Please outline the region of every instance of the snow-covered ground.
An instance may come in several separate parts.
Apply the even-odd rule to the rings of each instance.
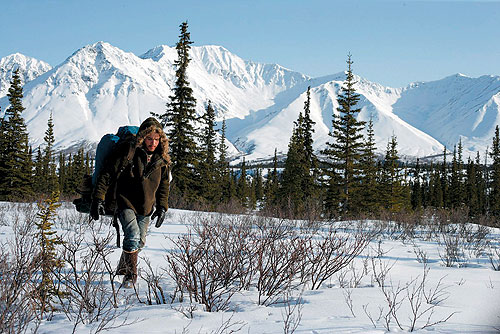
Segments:
[[[458,262],[449,267],[445,266],[443,260],[446,256],[443,236],[440,244],[437,236],[427,238],[429,227],[416,228],[414,238],[403,238],[396,225],[387,225],[369,244],[353,263],[335,274],[316,290],[311,290],[307,284],[290,291],[288,301],[265,306],[258,304],[258,291],[254,285],[233,295],[226,311],[208,312],[199,304],[189,305],[186,295],[183,303],[169,300],[175,289],[174,281],[162,270],[169,266],[164,256],[175,249],[174,243],[177,238],[193,230],[193,224],[201,213],[170,209],[168,219],[160,228],[150,227],[146,248],[140,253],[139,266],[143,277],[148,272],[146,264],[148,260],[154,272],[164,274],[159,283],[168,299],[166,304],[147,305],[148,287],[144,279],[139,279],[137,296],[133,291],[120,289],[118,293],[119,312],[124,312],[105,333],[293,333],[293,325],[297,325],[294,333],[370,333],[409,332],[412,320],[416,318],[415,329],[417,333],[500,333],[500,271],[493,270],[488,252],[500,249],[500,230],[469,225],[463,236],[470,236],[469,243],[462,240],[459,249],[463,250]],[[60,236],[67,236],[81,230],[77,224],[87,224],[86,218],[76,213],[71,204],[66,203],[59,210],[59,218],[55,225]],[[12,223],[19,212],[13,204],[0,203],[0,240],[2,244],[13,239]],[[37,333],[72,333],[75,321],[63,313],[56,313],[52,319],[41,324]],[[116,264],[122,251],[114,246],[114,235],[109,244],[109,263]],[[99,322],[79,324],[74,333],[95,333]],[[336,223],[344,233],[361,222],[347,223]],[[387,315],[389,308],[387,297],[397,302],[393,315]],[[363,228],[371,231],[381,222],[363,222]],[[113,229],[105,225],[98,235],[104,236]],[[418,312],[429,311],[420,316],[413,317],[412,307]],[[91,241],[90,230],[86,228],[87,241]],[[484,239],[479,236],[484,231],[488,232]],[[111,286],[110,281],[104,280],[104,285]],[[493,259],[499,261],[497,252]],[[124,319],[128,325],[120,325]],[[96,231],[98,224],[91,225]],[[287,332],[286,325],[292,326]]]

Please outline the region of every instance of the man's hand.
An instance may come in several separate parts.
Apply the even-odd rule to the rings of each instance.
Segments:
[[[99,220],[99,216],[105,214],[105,210],[104,205],[102,200],[98,199],[93,199],[90,210],[90,215],[93,221],[94,220]]]
[[[166,216],[166,209],[162,207],[159,206],[155,211],[151,217],[151,218],[153,221],[156,217],[157,219],[155,226],[157,228],[159,228],[162,224]]]

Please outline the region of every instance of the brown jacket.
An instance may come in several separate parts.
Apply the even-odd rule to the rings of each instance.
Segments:
[[[168,209],[169,183],[169,166],[160,146],[153,154],[149,163],[147,163],[147,157],[145,149],[134,140],[125,142],[118,146],[107,161],[97,181],[94,191],[94,198],[104,200],[108,188],[115,180],[118,174],[118,179],[116,185],[116,197],[118,210],[122,210],[126,208],[132,209],[136,214],[143,215],[151,215],[155,205]],[[132,160],[127,164],[127,157],[132,151],[130,150],[135,150]]]

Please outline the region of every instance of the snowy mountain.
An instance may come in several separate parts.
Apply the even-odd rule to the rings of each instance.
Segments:
[[[122,124],[138,124],[152,113],[163,113],[172,91],[175,74],[174,62],[177,57],[176,49],[164,45],[153,48],[140,56],[125,52],[107,43],[99,42],[79,49],[60,65],[37,72],[31,69],[34,80],[26,80],[23,103],[26,109],[23,115],[27,122],[33,147],[41,146],[49,115],[53,114],[57,148],[67,148],[85,143],[96,143],[104,133],[114,132]],[[220,46],[201,46],[192,48],[188,76],[197,104],[197,112],[201,115],[209,99],[215,108],[218,120],[227,119],[227,139],[250,160],[271,158],[275,149],[285,155],[294,120],[303,109],[307,88],[311,85],[311,116],[315,122],[315,147],[318,151],[331,139],[328,135],[333,114],[337,107],[337,96],[345,78],[344,72],[315,79],[274,64],[262,64],[244,60]],[[391,136],[397,135],[399,154],[407,156],[424,156],[442,154],[444,144],[451,150],[461,137],[464,149],[483,152],[491,141],[495,125],[499,123],[500,77],[486,76],[475,79],[457,75],[432,82],[411,84],[403,88],[389,88],[356,76],[356,90],[361,96],[359,104],[362,110],[358,117],[363,120],[373,119],[378,150],[383,153]],[[21,55],[13,55],[0,60],[2,64],[12,64],[14,56],[22,60]],[[3,112],[8,105],[7,97],[2,97],[0,102]],[[1,88],[8,86],[10,78],[1,78]],[[0,68],[3,74],[8,67],[3,65]]]
[[[438,81],[412,84],[403,90],[401,97],[393,106],[393,112],[403,120],[422,130],[446,146],[451,150],[461,140],[465,151],[473,153],[479,151],[483,153],[487,146],[491,146],[493,136],[496,125],[500,124],[500,76],[482,76],[478,78],[471,78],[458,74]]]
[[[23,84],[32,80],[44,73],[48,71],[52,68],[49,64],[31,57],[26,56],[19,53],[16,53],[0,59],[0,98],[6,95],[10,86],[10,83],[14,70],[19,69],[21,80]]]

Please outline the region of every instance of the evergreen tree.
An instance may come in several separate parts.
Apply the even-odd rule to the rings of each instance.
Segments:
[[[478,187],[479,185],[476,178],[477,174],[477,170],[478,166],[476,166],[473,160],[469,158],[468,161],[466,171],[466,176],[465,193],[466,197],[465,199],[467,204],[469,208],[469,214],[472,216],[476,216],[480,213],[478,193]]]
[[[68,174],[67,170],[68,168],[65,156],[62,152],[59,153],[58,164],[58,179],[59,187],[61,194],[67,194],[68,189],[67,188],[67,182]]]
[[[327,163],[329,166],[330,174],[336,170],[339,170],[338,180],[331,175],[330,177],[327,197],[332,199],[340,194],[340,205],[342,213],[348,213],[357,208],[351,208],[351,201],[355,193],[359,188],[360,168],[360,162],[363,151],[363,136],[362,132],[365,122],[359,121],[355,118],[360,111],[356,106],[359,100],[359,94],[356,93],[354,86],[356,84],[352,70],[352,62],[350,53],[347,60],[348,68],[345,81],[337,100],[339,105],[337,109],[338,115],[334,113],[332,124],[332,131],[328,134],[333,138],[333,142],[327,142],[327,148],[322,152],[328,159]]]
[[[477,153],[475,162],[476,170],[476,185],[478,205],[478,209],[479,213],[483,215],[487,213],[487,193],[485,172],[484,170],[488,167],[485,165],[483,166],[480,161],[480,155],[478,151]]]
[[[263,199],[264,195],[264,191],[262,179],[262,172],[260,168],[257,168],[256,170],[254,179],[255,183],[255,195],[256,201],[260,201]]]
[[[500,139],[499,126],[497,125],[496,127],[491,149],[489,154],[492,159],[491,172],[490,185],[489,206],[489,210],[492,215],[496,217],[500,216]]]
[[[0,200],[26,199],[32,196],[32,162],[31,149],[28,143],[28,138],[27,127],[21,114],[25,109],[22,104],[23,92],[18,68],[13,73],[12,82],[7,94],[10,105],[6,111],[2,124],[2,135],[1,150],[2,162],[0,165]]]
[[[85,160],[85,156],[83,147],[78,150],[78,152],[72,156],[70,155],[71,160],[69,164],[68,172],[67,185],[68,194],[72,195],[77,193],[75,192],[80,186],[82,184],[83,178],[86,173]]]
[[[363,211],[370,213],[374,213],[378,211],[380,201],[379,196],[377,176],[377,167],[376,150],[373,126],[373,121],[371,117],[367,125],[367,135],[364,144],[363,153],[360,160],[360,166],[362,171],[360,193],[353,199],[356,207],[363,208]]]
[[[458,152],[456,146],[454,147],[453,156],[451,167],[450,180],[449,185],[450,183],[449,195],[451,208],[457,208],[462,206],[465,198],[463,183],[463,173],[462,171],[463,167],[462,154],[462,150],[461,139],[458,146]]]
[[[172,164],[173,184],[171,192],[189,200],[194,198],[196,194],[196,171],[198,159],[198,150],[196,142],[196,133],[194,125],[196,120],[195,108],[196,104],[196,100],[193,96],[193,91],[189,84],[187,76],[187,69],[190,61],[189,54],[192,42],[189,35],[187,22],[183,22],[180,26],[180,31],[179,40],[176,47],[178,57],[174,64],[176,68],[176,79],[173,93],[167,106],[167,111],[162,115],[157,115],[160,119],[162,124],[168,128],[167,135],[170,141],[170,155],[172,159]]]
[[[304,199],[310,199],[316,195],[316,188],[315,184],[317,176],[318,160],[314,153],[313,146],[314,141],[313,140],[314,126],[315,122],[310,117],[311,112],[310,108],[311,104],[310,89],[309,85],[306,95],[306,100],[304,104],[304,115],[302,121],[297,124],[301,127],[300,133],[302,137],[304,154],[304,170],[308,170],[308,173],[304,175],[304,178],[302,182],[302,187]]]
[[[236,187],[236,196],[240,202],[242,206],[247,207],[249,203],[248,202],[250,191],[249,192],[249,187],[247,181],[247,175],[245,158],[243,158],[243,159],[240,170],[240,174],[237,180]]]
[[[409,203],[408,192],[403,181],[402,170],[400,167],[399,157],[397,153],[397,141],[395,136],[393,135],[387,147],[386,153],[383,166],[383,172],[381,186],[381,194],[383,198],[384,207],[391,212],[398,212],[407,208]]]
[[[442,192],[443,207],[447,208],[450,207],[449,189],[448,176],[447,152],[447,151],[446,147],[444,147],[443,154],[443,162],[441,166],[441,174],[440,176]]]
[[[302,113],[299,113],[298,119],[294,124],[293,132],[289,142],[287,155],[282,175],[282,179],[280,191],[280,197],[282,201],[282,205],[292,212],[289,212],[295,216],[296,216],[304,211],[304,204],[306,200],[304,189],[305,184],[305,180],[309,179],[310,175],[310,164],[306,162],[306,157],[304,147],[304,137],[302,131],[303,118]]]
[[[37,152],[37,154],[35,158],[34,169],[33,181],[32,183],[33,189],[36,194],[40,194],[43,193],[44,189],[46,189],[46,179],[44,173],[44,158],[40,147],[38,147]]]
[[[201,157],[199,165],[200,183],[199,181],[200,196],[208,201],[208,203],[215,204],[221,199],[219,198],[220,192],[220,184],[218,183],[216,153],[217,146],[216,139],[216,132],[215,128],[216,124],[215,119],[215,112],[209,100],[202,118],[203,124],[202,132],[200,137],[201,141],[201,148],[200,153]]]
[[[254,174],[251,179],[250,182],[248,194],[248,207],[255,210],[257,202],[256,191],[257,176],[258,175]]]
[[[441,170],[435,165],[431,164],[431,174],[429,182],[429,202],[432,207],[437,208],[444,208],[443,189],[443,183],[441,179]]]
[[[421,172],[420,161],[418,157],[413,172],[413,179],[411,183],[411,205],[413,210],[417,210],[422,208],[424,204],[423,195],[423,190],[422,192],[423,187],[421,177]]]
[[[232,196],[232,192],[231,188],[232,180],[228,162],[227,159],[227,150],[228,148],[226,144],[226,123],[224,118],[222,124],[220,131],[220,141],[218,147],[219,158],[217,164],[217,173],[218,179],[217,183],[219,186],[219,202],[227,203],[231,200]]]
[[[55,140],[53,128],[54,127],[53,123],[52,112],[48,121],[48,127],[45,133],[44,141],[46,146],[45,146],[43,158],[43,175],[45,179],[45,185],[41,192],[48,194],[59,192],[58,180],[57,171],[57,166],[55,162],[54,152],[53,147]]]
[[[3,119],[0,119],[0,173],[6,172],[6,158],[7,160],[6,154],[7,150],[6,133],[6,122],[5,118],[1,118]],[[0,186],[6,175],[0,174]],[[0,108],[0,114],[1,112],[1,106]]]
[[[273,166],[272,170],[268,171],[267,178],[265,186],[265,207],[269,209],[270,208],[274,208],[278,205],[278,201],[279,181],[278,168],[277,149],[275,149],[273,160]]]
[[[61,243],[60,239],[56,236],[56,231],[52,228],[57,215],[56,211],[59,206],[59,194],[55,191],[47,200],[38,203],[38,210],[37,217],[40,221],[36,223],[38,230],[38,236],[40,251],[41,272],[42,276],[37,291],[37,296],[38,306],[42,314],[53,311],[53,303],[59,292],[54,282],[53,274],[55,269],[62,266],[62,261],[57,257],[56,246]]]

